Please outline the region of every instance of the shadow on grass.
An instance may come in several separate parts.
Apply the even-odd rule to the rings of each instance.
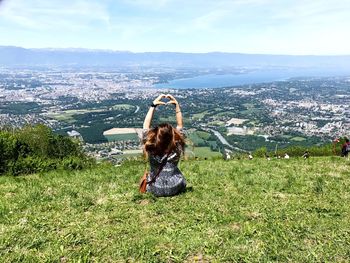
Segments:
[[[184,191],[179,194],[184,194],[188,192],[193,192],[194,190],[193,186],[190,186],[186,187]]]
[[[194,191],[194,189],[192,186],[188,186],[181,192],[175,195],[171,196],[156,196],[151,193],[148,192],[143,194],[138,192],[133,195],[131,201],[138,204],[144,204],[152,202],[152,203],[156,202],[159,198],[173,198],[177,196],[181,196],[187,193],[190,193]]]

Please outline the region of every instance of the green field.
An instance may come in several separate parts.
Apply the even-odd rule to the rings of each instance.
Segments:
[[[194,153],[195,157],[204,158],[220,157],[223,155],[219,152],[218,152],[210,151],[212,150],[208,147],[194,147]]]
[[[301,142],[301,141],[305,141],[307,139],[303,137],[296,136],[296,137],[291,138],[292,141]]]
[[[222,161],[181,161],[180,168],[187,180],[188,191],[178,196],[167,198],[155,198],[149,194],[140,195],[137,190],[139,178],[143,172],[144,166],[143,162],[127,162],[118,167],[105,165],[89,170],[73,172],[58,171],[47,173],[16,177],[0,177],[0,262],[213,262],[350,262],[350,187],[349,160],[335,158],[322,158],[279,160],[267,161],[263,159]]]
[[[188,134],[188,139],[190,139],[196,147],[196,145],[198,145],[202,144],[206,144],[206,142],[209,138],[210,137],[210,133],[202,131],[195,131]]]
[[[199,136],[205,140],[208,140],[210,138],[211,134],[207,132],[203,131],[197,131],[198,136]]]
[[[220,112],[215,114],[215,117],[223,117],[221,116],[230,117],[234,117],[238,114],[234,112],[230,112],[226,111],[224,112]]]
[[[205,116],[206,115],[210,113],[211,115],[216,116],[215,113],[216,112],[222,110],[221,108],[215,107],[217,108],[210,109],[202,112],[191,114],[192,119],[196,119],[199,120],[204,118]],[[220,115],[218,114],[217,114],[218,116]],[[227,112],[226,114],[228,114]]]
[[[220,121],[218,120],[216,121],[212,121],[207,123],[207,125],[211,125],[220,127],[224,127],[225,126],[225,122],[224,121]]]
[[[117,141],[121,141],[134,140],[138,141],[139,139],[138,135],[135,133],[124,133],[126,134],[121,134],[105,135],[103,136],[110,142]]]
[[[73,123],[75,122],[74,115],[78,115],[87,113],[96,112],[102,112],[107,110],[105,109],[80,109],[76,110],[69,110],[58,112],[52,113],[52,112],[47,114],[48,117],[55,119],[59,121],[63,121],[69,123]]]
[[[73,123],[75,122],[74,115],[80,115],[88,113],[92,113],[107,112],[110,110],[106,108],[92,108],[90,109],[84,109],[68,110],[57,112],[50,112],[46,115],[49,117],[55,119],[59,121],[63,121],[69,123]],[[129,110],[134,108],[134,106],[133,105],[125,104],[117,104],[112,106],[112,110]]]
[[[135,106],[128,104],[117,104],[111,107],[113,108],[111,109],[116,110],[129,110],[134,108]]]
[[[255,107],[256,105],[252,103],[244,103],[243,106],[246,107],[246,110],[241,111],[241,113],[243,116],[247,116],[255,113],[258,113],[262,110],[260,109]]]
[[[199,113],[192,114],[191,117],[194,119],[202,119],[205,115],[209,113],[209,110],[204,111]]]
[[[159,117],[159,122],[162,123],[172,123],[175,127],[176,125],[176,120],[174,116],[170,116],[168,117]]]

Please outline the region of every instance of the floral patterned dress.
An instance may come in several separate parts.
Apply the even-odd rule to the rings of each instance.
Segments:
[[[178,144],[176,150],[169,154],[165,154],[161,156],[155,155],[148,153],[149,160],[150,166],[150,172],[147,181],[150,182],[157,172],[161,164],[167,159],[165,164],[162,170],[159,175],[153,183],[147,185],[146,192],[150,192],[157,196],[171,196],[175,195],[184,191],[186,187],[186,181],[183,175],[179,169],[178,165],[181,155],[183,152],[182,146]],[[143,130],[143,140],[145,140],[147,135],[148,130]],[[179,131],[183,134],[182,130]]]

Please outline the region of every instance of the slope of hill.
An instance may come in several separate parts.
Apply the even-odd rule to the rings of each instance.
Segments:
[[[60,262],[82,261],[113,262],[121,261],[142,262],[181,262],[186,261],[255,262],[259,261],[302,262],[319,261],[350,262],[350,189],[349,160],[334,157],[322,158],[279,160],[268,161],[264,159],[221,161],[183,161],[180,166],[188,181],[188,191],[181,195],[169,198],[155,198],[150,195],[140,195],[137,191],[138,180],[145,166],[139,162],[130,162],[118,167],[105,165],[89,170],[73,172],[56,172],[17,177],[0,177],[0,257],[2,262],[18,261],[25,262],[51,261]]]
[[[227,53],[221,52],[199,53],[158,52],[150,52],[136,53],[125,51],[92,50],[86,49],[31,49],[9,46],[0,46],[0,64],[6,67],[17,66],[72,66],[83,67],[98,66],[102,67],[119,66],[142,66],[197,67],[201,68],[210,67],[234,67],[238,66],[249,67],[264,66],[307,67],[346,68],[350,67],[350,56],[303,56],[281,55],[255,54]]]

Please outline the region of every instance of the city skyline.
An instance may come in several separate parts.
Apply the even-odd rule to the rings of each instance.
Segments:
[[[156,52],[161,51],[198,53],[213,52],[225,52],[259,54],[314,55],[350,55],[350,38],[347,33],[350,23],[350,1],[334,1],[330,3],[326,1],[285,1],[281,2],[266,0],[230,1],[226,0],[212,1],[203,1],[195,0],[188,3],[181,0],[149,0],[87,1],[78,0],[66,1],[53,0],[49,2],[41,0],[22,1],[16,0],[2,0],[0,4],[0,35],[5,37],[0,38],[0,45],[20,46],[27,48],[79,48],[113,50],[126,50],[134,52]]]

